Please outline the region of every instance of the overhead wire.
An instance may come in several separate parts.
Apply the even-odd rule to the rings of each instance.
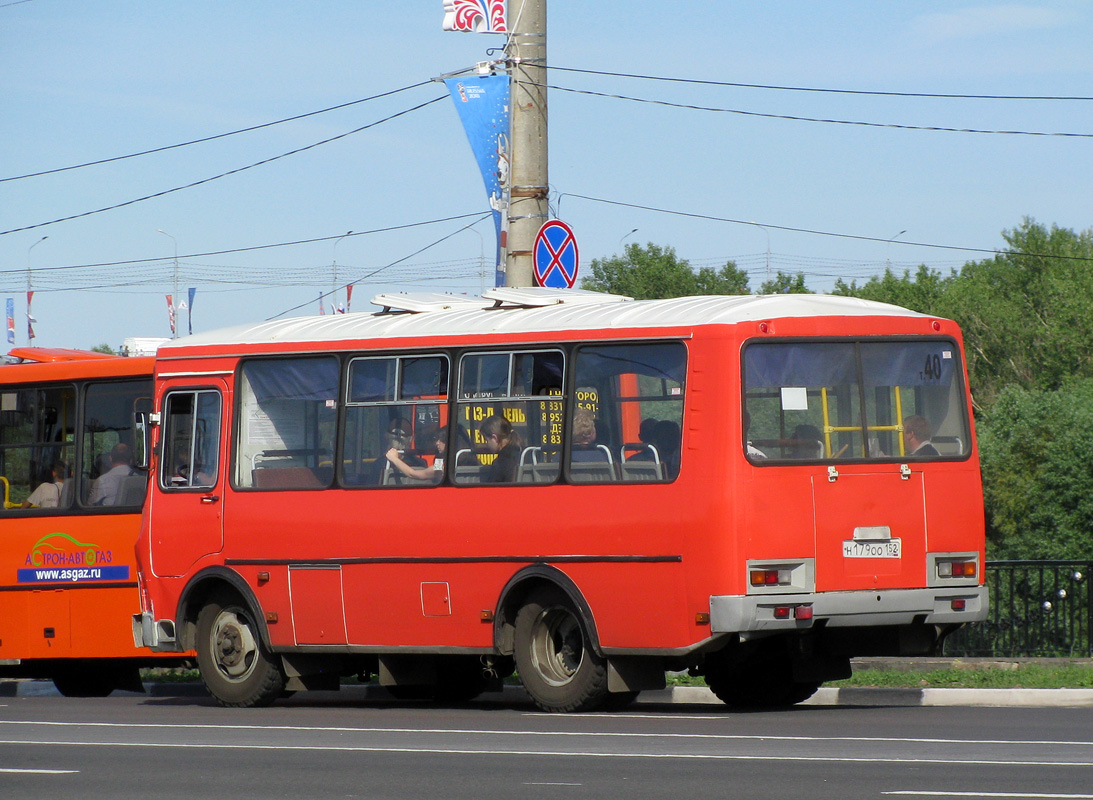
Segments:
[[[1011,130],[992,130],[935,126],[927,126],[809,117],[749,111],[728,108],[703,106],[580,89],[549,84],[534,84],[540,87],[570,93],[685,109],[780,120],[907,130],[977,134],[1050,137],[1093,138],[1093,133],[1054,132]]]
[[[386,270],[404,262],[415,256],[432,248],[488,218],[493,214],[493,210],[480,214],[475,221],[445,235],[403,257],[378,268],[356,280],[347,283],[328,292],[320,294],[320,298],[324,299],[349,286],[354,286]],[[277,319],[311,304],[314,300],[309,301],[296,305],[266,319],[266,321]]]
[[[862,90],[756,84],[662,76],[572,68],[550,65],[549,70],[595,75],[677,83],[796,92],[853,95],[939,99],[1050,101],[1093,101],[1093,96],[1007,95],[940,93],[884,91],[876,90]]]
[[[788,226],[716,216],[594,197],[570,192],[559,194],[559,201],[566,196],[588,201],[629,208],[696,219],[767,228],[774,230],[845,239],[898,245],[904,247],[910,246],[994,255],[1009,255],[1010,251],[995,249],[941,244],[903,240],[895,241],[885,238]],[[1093,261],[1093,258],[1055,254],[1022,253],[1019,255],[1044,257],[1085,262]]]
[[[212,182],[223,178],[331,143],[421,109],[445,99],[447,95],[443,95],[347,132],[241,167],[207,178],[187,184],[102,208],[27,226],[1,231],[0,236],[34,229],[125,207]]]
[[[221,250],[181,254],[178,258],[197,258],[249,252],[260,250],[325,242],[348,237],[352,238],[389,232],[465,219],[472,217],[481,217],[481,211],[441,218],[342,234],[320,237]],[[163,261],[161,257],[95,263],[79,265],[64,265],[49,267],[35,267],[34,274],[45,272],[87,269],[101,267],[147,264]],[[14,269],[0,269],[0,275],[11,274],[25,275],[26,268]]]
[[[143,156],[208,142],[258,130],[327,113],[393,95],[429,84],[432,81],[422,81],[415,84],[352,101],[339,104],[315,111],[299,114],[270,122],[179,143],[149,149],[133,153],[96,160],[68,166],[39,171],[22,175],[0,178],[0,183],[59,173]]]

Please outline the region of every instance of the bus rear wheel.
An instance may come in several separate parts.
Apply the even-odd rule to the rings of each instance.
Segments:
[[[515,622],[515,658],[517,670],[527,692],[538,707],[548,712],[568,712],[592,710],[603,704],[608,695],[606,662],[592,648],[585,621],[566,595],[559,589],[542,589],[533,593],[518,613]]]
[[[197,619],[197,657],[200,674],[207,689],[220,705],[231,707],[254,707],[267,706],[283,694],[285,687],[285,676],[279,661],[265,647],[251,611],[241,599],[233,595],[219,595],[212,598],[201,610]]]

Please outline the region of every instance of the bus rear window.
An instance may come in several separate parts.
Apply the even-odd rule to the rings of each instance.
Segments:
[[[758,464],[791,460],[963,458],[970,453],[969,432],[958,347],[950,340],[885,340],[881,341],[763,342],[749,344],[744,351],[745,447],[749,459]]]

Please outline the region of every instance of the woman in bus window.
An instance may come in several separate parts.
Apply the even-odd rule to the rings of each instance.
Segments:
[[[577,408],[575,412],[571,437],[573,446],[571,454],[571,462],[590,462],[607,461],[606,452],[595,444],[597,436],[594,416],[590,410],[585,408]]]
[[[489,451],[498,454],[493,462],[483,467],[481,483],[506,483],[514,481],[521,453],[521,441],[519,436],[513,429],[511,422],[501,415],[494,415],[487,418],[479,430]]]

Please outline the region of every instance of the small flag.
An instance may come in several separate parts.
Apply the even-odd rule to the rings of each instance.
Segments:
[[[9,297],[6,301],[7,333],[7,339],[8,343],[14,345],[15,341],[14,299]]]
[[[459,31],[483,33],[494,33],[507,32],[505,13],[505,0],[443,0],[444,15],[441,28],[446,31]]]
[[[188,291],[188,333],[192,336],[192,310],[196,292],[196,288],[189,288]]]
[[[173,298],[171,294],[167,294],[166,299],[168,308],[170,329],[173,336],[176,332],[176,316],[175,307],[173,303]]]
[[[319,315],[324,315],[325,313],[324,309],[323,294],[322,292],[319,292]]]
[[[32,316],[31,307],[34,291],[27,291],[27,321],[28,343],[29,344],[36,338],[33,327],[33,324],[38,321]]]
[[[348,312],[350,308],[353,288],[353,284],[349,284],[346,288],[346,311]]]

